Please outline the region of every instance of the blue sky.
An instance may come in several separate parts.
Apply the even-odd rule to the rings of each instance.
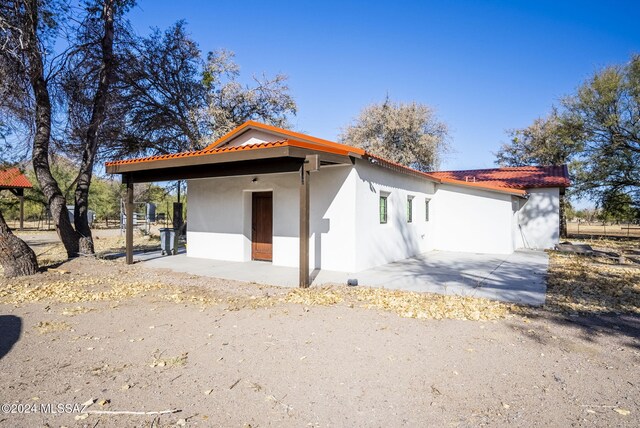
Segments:
[[[350,123],[364,106],[383,100],[386,94],[396,101],[415,101],[432,106],[451,129],[451,144],[454,151],[443,162],[442,169],[486,168],[494,166],[494,153],[507,138],[505,129],[524,127],[545,113],[563,96],[572,93],[579,84],[604,65],[627,62],[632,53],[640,53],[640,2],[596,1],[565,2],[559,1],[358,2],[338,1],[306,2],[250,1],[237,2],[141,0],[130,16],[135,29],[145,35],[152,26],[165,28],[180,18],[186,20],[189,31],[204,51],[224,48],[234,51],[243,76],[283,73],[289,76],[289,85],[300,110],[292,122],[296,130],[327,139],[336,139],[341,129]]]

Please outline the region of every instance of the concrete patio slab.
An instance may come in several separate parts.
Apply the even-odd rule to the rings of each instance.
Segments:
[[[355,273],[328,271],[314,271],[312,285],[335,284],[346,284],[348,279],[356,279],[359,285],[423,292],[480,297],[509,302],[533,305],[543,305],[545,301],[548,255],[541,251],[519,250],[510,255],[493,255],[436,251]],[[174,256],[161,256],[159,251],[135,255],[135,259],[150,268],[164,268],[197,275],[295,288],[298,284],[298,268],[275,266],[267,262],[233,262],[187,257],[184,251]]]

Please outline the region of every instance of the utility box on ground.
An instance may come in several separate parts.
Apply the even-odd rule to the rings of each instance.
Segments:
[[[161,249],[161,255],[173,255],[177,254],[177,246],[176,233],[175,229],[171,228],[159,228],[160,235]]]

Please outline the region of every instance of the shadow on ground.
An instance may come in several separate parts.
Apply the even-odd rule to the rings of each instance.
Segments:
[[[588,342],[596,343],[598,335],[605,334],[605,335],[622,337],[627,339],[626,345],[636,349],[640,349],[640,316],[635,314],[618,314],[613,312],[605,313],[596,312],[592,313],[586,312],[582,312],[579,314],[568,315],[560,313],[556,313],[542,309],[537,309],[527,313],[527,315],[530,319],[548,322],[564,327],[577,330],[580,338]],[[517,328],[522,328],[522,323],[512,323],[512,327]]]
[[[603,263],[602,258],[577,255],[552,254],[549,267],[546,305],[540,309],[531,309],[528,314],[533,319],[543,320],[578,330],[584,340],[593,342],[602,334],[617,336],[628,339],[628,346],[640,350],[640,269],[632,264]]]
[[[14,345],[18,342],[22,331],[22,321],[20,317],[9,315],[0,315],[0,360],[9,353]]]

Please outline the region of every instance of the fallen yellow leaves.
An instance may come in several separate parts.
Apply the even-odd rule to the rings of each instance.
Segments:
[[[428,319],[490,320],[501,319],[517,311],[517,306],[487,299],[448,295],[443,295],[364,287],[352,288],[335,286],[327,287],[291,290],[281,301],[288,303],[302,304],[309,306],[317,305],[326,306],[347,302],[352,307],[354,303],[359,303],[366,308],[383,310],[395,313],[402,317]]]
[[[103,277],[73,277],[47,282],[42,278],[30,277],[20,278],[7,283],[0,289],[0,303],[12,304],[16,305],[45,300],[50,300],[62,303],[70,303],[111,300],[120,300],[140,295],[151,290],[162,288],[162,284],[137,281],[127,282],[116,276]]]
[[[292,303],[306,305],[324,305],[322,306],[334,305],[340,303],[344,300],[344,292],[332,287],[323,287],[317,288],[302,289],[295,289],[290,291],[282,300],[287,303]]]
[[[554,311],[574,313],[604,313],[609,312],[632,313],[640,314],[640,269],[621,265],[615,265],[603,264],[584,256],[567,255],[555,253],[551,253],[549,270],[546,308]]]
[[[501,302],[486,299],[452,295],[443,295],[372,288],[359,288],[353,291],[358,301],[364,302],[368,308],[376,308],[396,313],[403,317],[429,319],[489,320],[502,319],[517,311],[517,306]]]
[[[283,296],[236,296],[224,298],[206,298],[193,295],[193,290],[188,293],[178,291],[163,298],[179,303],[199,303],[206,304],[227,303],[227,310],[234,311],[245,309],[256,309],[270,307],[283,303],[295,304],[307,306],[330,306],[346,303],[352,308],[356,303],[366,308],[383,310],[396,313],[402,317],[432,319],[488,320],[492,320],[504,318],[518,310],[517,306],[487,299],[447,295],[442,295],[363,287],[355,288],[350,288],[343,286],[324,286],[305,289],[296,288],[289,291]]]
[[[61,274],[56,272],[4,281],[0,289],[0,303],[19,305],[32,302],[47,301],[62,303],[74,303],[100,301],[119,301],[153,292],[154,296],[171,302],[197,305],[202,307],[225,304],[230,311],[273,307],[282,304],[292,304],[310,306],[329,306],[343,304],[393,312],[402,317],[428,319],[489,320],[501,319],[523,311],[520,306],[479,298],[363,287],[329,286],[285,290],[262,294],[251,295],[252,291],[238,290],[207,289],[202,287],[168,285],[159,280],[155,283],[140,279],[140,272],[101,276],[90,273]],[[580,256],[567,255],[551,252],[546,309],[571,313],[590,312],[614,312],[640,313],[640,269],[619,265],[603,264],[591,258]],[[79,305],[62,309],[62,314],[70,316],[84,313],[92,309]],[[90,263],[116,263],[97,260]]]
[[[178,287],[157,282],[135,281],[136,275],[111,275],[107,276],[46,274],[38,277],[21,278],[7,282],[0,290],[0,303],[19,305],[32,302],[49,301],[60,303],[72,303],[102,301],[119,301],[157,291],[154,296],[174,303],[199,305],[203,307],[221,304],[226,304],[229,311],[265,308],[281,304],[295,304],[307,306],[331,306],[345,303],[350,307],[358,306],[393,312],[403,317],[429,319],[492,320],[503,318],[517,311],[517,306],[485,299],[450,295],[443,295],[364,287],[329,286],[304,289],[292,289],[286,292],[261,295],[250,295],[209,290],[201,287]],[[92,310],[81,305],[63,309],[63,315],[72,316]]]

